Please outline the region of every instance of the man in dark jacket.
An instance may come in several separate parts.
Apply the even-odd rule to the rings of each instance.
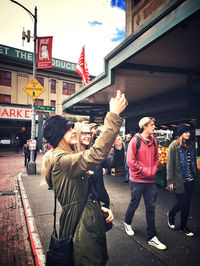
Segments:
[[[20,140],[18,136],[17,135],[14,141],[14,145],[15,153],[18,153],[19,152],[20,144]]]
[[[142,196],[143,196],[146,210],[147,232],[148,240],[148,244],[157,248],[161,250],[165,250],[166,246],[159,241],[156,235],[155,220],[155,207],[157,195],[157,187],[155,183],[155,177],[157,170],[158,163],[159,163],[157,143],[152,135],[153,135],[155,128],[155,119],[150,117],[144,117],[139,121],[140,133],[135,135],[132,139],[129,144],[127,155],[127,163],[129,167],[130,173],[130,181],[129,181],[131,193],[131,200],[129,204],[128,208],[126,212],[124,226],[125,224],[125,230],[128,235],[134,235],[134,232],[131,226],[132,220],[136,210],[138,207]],[[138,148],[138,141],[141,144]]]
[[[29,164],[30,159],[30,155],[29,144],[29,140],[26,140],[28,141],[24,144],[23,148],[24,156],[25,161],[24,159],[24,166],[27,167],[28,162]]]

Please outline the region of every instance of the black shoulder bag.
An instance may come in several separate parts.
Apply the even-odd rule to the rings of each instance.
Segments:
[[[56,228],[56,195],[54,191],[54,221],[53,232],[51,235],[50,243],[48,251],[47,250],[46,266],[73,266],[73,236],[75,232],[76,228],[81,217],[83,211],[85,207],[85,204],[83,207],[77,219],[74,230],[72,236],[70,236],[64,239],[59,239],[58,236]],[[86,205],[87,197],[86,199],[85,203]]]

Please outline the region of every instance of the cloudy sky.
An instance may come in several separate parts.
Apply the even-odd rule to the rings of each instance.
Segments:
[[[16,0],[28,9],[34,14],[35,5],[37,6],[38,14],[38,36],[53,36],[53,57],[75,63],[77,63],[79,58],[82,46],[85,45],[88,68],[91,75],[98,75],[104,71],[104,57],[125,39],[125,0]],[[30,30],[33,35],[33,20],[29,14],[23,9],[9,0],[0,0],[0,44],[9,46],[29,51],[33,51],[33,40],[29,43],[25,42],[23,47],[21,37],[23,26],[26,30]]]

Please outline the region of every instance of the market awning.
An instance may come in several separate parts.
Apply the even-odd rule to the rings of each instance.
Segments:
[[[139,118],[146,115],[156,117],[159,124],[177,122],[185,120],[196,121],[199,117],[200,81],[200,52],[199,54],[200,40],[199,30],[200,26],[200,1],[188,0],[177,6],[177,1],[169,1],[173,3],[166,6],[162,14],[158,12],[152,19],[151,23],[143,25],[141,30],[132,34],[128,38],[109,54],[105,58],[105,72],[93,80],[87,85],[63,102],[63,111],[72,114],[87,115],[97,122],[102,120],[108,109],[108,104],[111,97],[114,96],[118,89],[125,93],[129,103],[129,105],[123,115],[126,119],[130,128],[136,127]]]

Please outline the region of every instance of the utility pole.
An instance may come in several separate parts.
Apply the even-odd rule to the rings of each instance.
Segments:
[[[24,9],[33,17],[34,21],[34,35],[33,39],[34,41],[34,45],[33,64],[33,78],[36,78],[36,60],[37,55],[36,51],[37,41],[37,8],[35,5],[35,12],[34,14],[21,4],[16,1],[12,0],[9,0],[12,2],[18,5]],[[35,140],[36,134],[36,126],[35,121],[36,113],[35,100],[33,100],[32,107],[32,115],[31,134],[31,140]],[[36,174],[36,164],[34,160],[34,150],[30,150],[30,161],[28,164],[28,174]]]

